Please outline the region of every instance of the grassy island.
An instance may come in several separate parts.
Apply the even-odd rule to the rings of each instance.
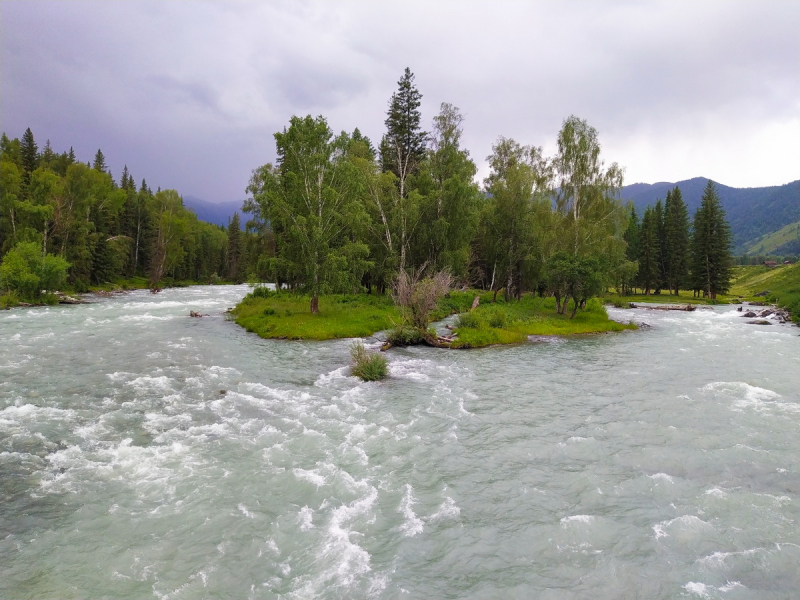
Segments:
[[[525,295],[520,301],[506,302],[500,297],[493,303],[493,293],[480,291],[454,291],[439,300],[436,308],[431,315],[432,320],[439,320],[453,314],[461,314],[452,327],[455,335],[450,348],[475,348],[499,344],[514,344],[524,342],[531,335],[561,335],[598,333],[636,328],[610,319],[601,303],[595,299],[589,301],[585,310],[580,311],[573,319],[556,313],[555,299]],[[232,314],[236,323],[263,338],[321,340],[341,338],[366,337],[381,331],[390,329],[402,324],[402,316],[390,297],[364,294],[352,295],[328,295],[320,297],[320,312],[314,315],[308,310],[309,297],[287,292],[271,292],[263,288],[257,288],[235,307]],[[480,296],[480,303],[474,310],[470,310],[476,296]]]

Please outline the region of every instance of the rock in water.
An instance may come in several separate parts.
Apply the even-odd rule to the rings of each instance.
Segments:
[[[763,325],[769,325],[773,324],[769,321],[765,319],[756,319],[758,320],[748,321],[748,324]]]

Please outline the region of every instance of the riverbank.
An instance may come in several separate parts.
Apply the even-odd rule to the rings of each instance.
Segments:
[[[519,301],[506,302],[500,297],[493,303],[493,293],[480,291],[454,291],[438,301],[438,307],[431,316],[434,322],[454,314],[461,314],[451,329],[455,333],[450,348],[475,348],[500,344],[515,344],[523,342],[531,335],[562,335],[600,333],[635,328],[635,325],[623,324],[610,319],[600,301],[590,300],[586,310],[579,311],[574,319],[556,314],[555,299],[525,296]],[[403,320],[389,296],[357,295],[328,295],[320,298],[320,313],[315,315],[309,312],[310,298],[300,295],[270,292],[262,288],[257,288],[237,305],[232,312],[234,322],[265,339],[322,340],[342,338],[367,337],[399,325]],[[480,299],[477,308],[471,310],[476,295]]]
[[[67,288],[63,290],[42,295],[38,300],[22,299],[14,293],[10,292],[0,295],[0,309],[52,306],[62,304],[80,304],[85,302],[84,297],[94,295],[106,296],[110,294],[122,293],[136,290],[147,289],[151,286],[149,279],[144,277],[130,277],[91,286],[84,290],[78,291],[73,288]],[[230,281],[218,281],[214,283],[201,282],[190,280],[174,280],[166,278],[160,282],[161,289],[176,288],[183,288],[198,285],[232,285]]]

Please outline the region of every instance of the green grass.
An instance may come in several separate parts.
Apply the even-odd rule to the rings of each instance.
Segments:
[[[351,369],[351,374],[365,381],[377,381],[385,378],[388,373],[388,361],[382,354],[375,352],[368,352],[361,342],[356,342],[351,347],[351,354],[353,361],[353,365]]]
[[[791,312],[794,321],[800,323],[800,262],[792,265],[782,265],[771,268],[763,266],[738,266],[734,268],[734,280],[731,293],[751,301],[759,300],[774,303],[786,308]],[[754,295],[768,291],[767,296],[756,296]]]
[[[556,313],[555,299],[551,298],[543,299],[525,295],[519,302],[482,303],[474,312],[459,317],[456,329],[458,336],[453,344],[453,348],[474,348],[497,344],[510,344],[523,342],[531,335],[567,335],[597,333],[635,329],[635,325],[619,323],[610,319],[600,301],[593,299],[587,305],[587,310],[579,311],[574,319]]]
[[[234,309],[232,313],[236,323],[263,338],[284,339],[302,339],[323,340],[341,338],[366,337],[382,330],[388,329],[401,321],[400,315],[388,296],[358,295],[328,295],[319,297],[319,314],[310,314],[310,297],[283,292],[260,293],[247,295]]]
[[[245,298],[232,312],[235,323],[264,338],[325,340],[339,338],[367,337],[379,331],[393,329],[401,323],[401,316],[388,296],[356,295],[329,295],[320,297],[320,314],[310,314],[310,298],[285,292],[275,293],[262,288],[257,288]],[[556,314],[554,298],[545,299],[526,296],[520,301],[506,302],[500,295],[496,303],[491,303],[493,293],[478,291],[457,291],[440,300],[431,320],[438,320],[455,313],[462,313],[461,321],[472,319],[472,327],[458,327],[454,348],[474,348],[497,344],[511,344],[524,342],[529,335],[562,335],[596,333],[636,328],[610,320],[602,304],[596,299],[589,302],[587,310],[579,312],[574,319]],[[468,313],[477,294],[482,301],[475,311]],[[398,345],[405,345],[398,339]]]

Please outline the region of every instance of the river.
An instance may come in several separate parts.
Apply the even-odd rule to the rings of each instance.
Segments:
[[[787,599],[800,597],[800,331],[787,325],[753,326],[728,305],[690,312],[610,310],[614,318],[646,320],[650,329],[467,351],[395,348],[388,353],[390,379],[366,384],[348,376],[349,341],[297,342],[262,340],[222,316],[247,292],[247,286],[203,286],[95,299],[92,304],[0,311],[0,598],[247,598],[672,599],[676,598]],[[211,315],[200,319],[187,317],[191,309]]]

